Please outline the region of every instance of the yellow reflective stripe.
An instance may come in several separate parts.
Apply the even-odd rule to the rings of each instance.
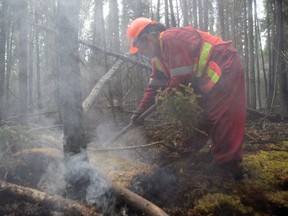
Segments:
[[[178,67],[170,70],[170,73],[171,77],[183,75],[192,75],[193,69],[194,66],[185,66],[183,67]]]
[[[212,47],[212,44],[208,43],[209,42],[204,42],[201,52],[198,65],[198,72],[197,76],[200,77],[205,66],[207,62],[208,57]]]
[[[220,77],[219,77],[217,73],[209,68],[207,70],[207,74],[208,76],[214,84],[218,81]]]
[[[165,79],[155,79],[151,78],[149,82],[149,85],[160,86],[166,86],[167,82],[167,80]]]
[[[164,69],[162,64],[158,58],[156,56],[155,59],[155,63],[156,67],[159,71],[164,72]]]
[[[163,43],[162,38],[163,32],[160,32],[159,38],[160,44],[161,53],[163,50]]]

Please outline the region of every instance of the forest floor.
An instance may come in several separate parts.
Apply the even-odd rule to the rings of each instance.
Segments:
[[[272,123],[267,120],[256,120],[254,121],[247,121],[244,144],[244,158],[241,165],[248,173],[242,181],[226,180],[211,175],[211,157],[209,153],[209,143],[196,151],[194,147],[183,149],[178,146],[179,138],[179,133],[173,126],[148,122],[142,126],[130,131],[117,142],[110,146],[105,146],[109,151],[97,143],[102,141],[95,141],[88,146],[89,163],[96,169],[98,174],[129,189],[157,205],[172,216],[203,215],[288,215],[288,131],[287,122]],[[35,189],[51,194],[65,195],[64,166],[62,162],[62,136],[57,127],[23,126],[6,126],[0,127],[0,180]],[[34,203],[30,200],[20,199],[13,194],[6,195],[5,188],[0,187],[0,215],[71,215],[52,208],[46,208],[39,203]],[[96,202],[107,215],[144,215],[139,211],[114,199],[105,192],[109,184],[96,178],[97,184],[89,189],[85,199],[89,203]],[[82,169],[84,165],[76,161],[75,165]],[[142,146],[142,148],[134,148],[134,146]]]

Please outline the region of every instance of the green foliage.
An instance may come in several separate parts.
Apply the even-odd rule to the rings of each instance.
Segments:
[[[158,106],[158,110],[162,115],[165,122],[177,125],[181,129],[182,133],[182,138],[187,138],[192,135],[196,128],[199,120],[199,114],[201,110],[197,102],[197,99],[195,94],[190,86],[181,86],[180,92],[174,89],[165,93],[164,95],[160,93],[157,99],[160,105]]]
[[[251,207],[244,206],[241,202],[239,197],[232,196],[220,193],[217,193],[213,194],[209,194],[200,199],[193,210],[188,214],[191,215],[200,215],[198,216],[205,215],[209,215],[213,216],[222,215],[253,215],[253,211]]]

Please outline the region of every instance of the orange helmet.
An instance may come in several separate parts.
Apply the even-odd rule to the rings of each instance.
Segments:
[[[152,24],[156,24],[156,22],[144,17],[139,17],[132,21],[130,24],[127,28],[126,35],[127,39],[130,44],[130,47],[129,52],[132,54],[136,53],[138,50],[137,48],[133,46],[133,41],[137,38],[140,33],[147,25]]]

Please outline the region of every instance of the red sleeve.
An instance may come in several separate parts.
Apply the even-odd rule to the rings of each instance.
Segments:
[[[159,71],[156,66],[155,61],[156,60],[152,59],[152,73],[150,77],[150,80],[146,89],[143,97],[136,111],[142,113],[155,103],[155,98],[157,94],[159,89],[163,90],[166,87],[168,79],[163,72]]]

